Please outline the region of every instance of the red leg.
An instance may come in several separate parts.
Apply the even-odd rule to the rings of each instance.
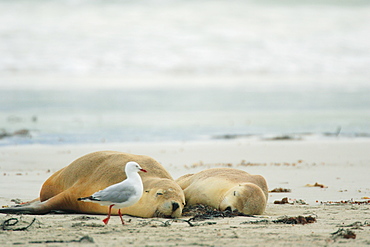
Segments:
[[[125,223],[122,217],[121,211],[119,208],[118,212],[123,226]]]
[[[107,225],[109,221],[111,214],[111,210],[114,205],[114,204],[110,205],[109,208],[108,217],[104,219],[103,218],[103,222]]]

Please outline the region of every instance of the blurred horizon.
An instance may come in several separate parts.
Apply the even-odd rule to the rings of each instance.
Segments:
[[[246,88],[258,83],[275,84],[284,86],[304,83],[330,87],[356,85],[360,88],[368,85],[370,57],[370,3],[366,1],[307,1],[235,0],[231,1],[217,0],[213,1],[155,0],[147,2],[127,1],[90,1],[80,0],[58,1],[13,1],[1,0],[0,5],[0,22],[6,24],[0,26],[0,84],[1,88],[25,87],[29,89],[47,87],[55,80],[55,84],[62,82],[66,87],[78,84],[90,86],[89,80],[100,79],[92,83],[91,87],[107,84],[113,87],[123,87],[138,83],[144,87],[171,86],[171,80],[184,87],[187,79],[189,85],[221,86],[229,84]]]

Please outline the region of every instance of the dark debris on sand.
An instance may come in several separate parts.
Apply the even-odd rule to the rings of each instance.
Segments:
[[[186,217],[191,217],[192,215],[191,221],[198,221],[211,219],[219,217],[225,218],[226,217],[234,217],[238,216],[255,217],[252,215],[248,215],[238,212],[237,210],[231,211],[230,210],[220,211],[212,207],[206,205],[198,204],[196,205],[188,206],[184,208],[183,213],[182,215]]]
[[[330,237],[334,240],[338,239],[336,238],[354,239],[356,238],[356,234],[352,231],[347,229],[340,228],[335,232],[330,234],[333,235]]]
[[[304,224],[314,223],[316,222],[316,218],[311,216],[283,216],[285,217],[281,217],[275,220],[268,220],[266,219],[243,222],[240,224],[268,224],[272,223],[279,224],[290,224],[294,225],[299,224],[306,225]]]
[[[19,222],[20,224],[21,220],[13,217],[6,220],[0,225],[2,228],[2,230],[6,231],[10,230],[11,231],[24,231],[28,229],[29,227],[33,225],[33,224],[36,220],[36,218],[33,219],[27,226],[21,227],[15,227]]]
[[[271,221],[274,223],[292,224],[301,224],[306,225],[304,224],[312,223],[316,222],[316,218],[311,216],[298,216],[296,217],[285,217],[275,220]]]
[[[279,187],[281,188],[274,188],[274,189],[269,191],[269,193],[290,193],[291,191],[291,189],[283,188]]]
[[[286,197],[281,200],[276,200],[275,199],[274,204],[289,204],[288,198]]]

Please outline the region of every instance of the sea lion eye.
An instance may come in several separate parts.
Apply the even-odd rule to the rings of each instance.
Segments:
[[[164,189],[160,189],[156,191],[156,196],[155,194],[156,197],[164,194],[166,191],[162,190]]]

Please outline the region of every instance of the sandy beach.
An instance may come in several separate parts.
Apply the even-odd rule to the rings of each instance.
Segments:
[[[122,225],[119,216],[113,216],[107,226],[101,221],[107,216],[55,212],[44,215],[0,215],[0,246],[170,246],[370,246],[370,69],[370,1],[359,0],[349,1],[322,0],[318,1],[184,1],[85,1],[79,0],[57,1],[23,1],[1,0],[0,8],[0,33],[0,207],[9,207],[38,198],[41,186],[52,174],[84,155],[97,151],[111,150],[149,156],[160,162],[174,178],[216,167],[229,167],[260,175],[266,179],[270,191],[265,212],[257,216],[226,216],[225,212],[207,211],[208,217],[196,222],[194,216],[183,214],[180,219],[124,217],[126,225]]]
[[[12,229],[27,226],[35,218],[34,222],[26,231],[1,230],[0,246],[24,245],[41,246],[77,245],[83,242],[92,246],[229,246],[316,246],[365,246],[370,244],[370,205],[366,203],[354,203],[367,201],[370,196],[370,185],[368,181],[370,140],[359,140],[273,141],[254,141],[238,139],[235,140],[198,142],[138,143],[53,146],[43,145],[6,146],[0,148],[0,205],[5,206],[15,205],[12,199],[27,201],[37,197],[41,185],[50,175],[82,155],[99,150],[114,150],[132,153],[149,155],[162,163],[175,179],[182,175],[195,172],[212,167],[231,167],[262,175],[266,178],[270,190],[277,188],[290,189],[291,193],[270,193],[265,214],[257,217],[219,217],[193,223],[197,226],[191,226],[185,221],[191,217],[184,217],[178,221],[167,219],[143,219],[125,215],[128,225],[122,226],[118,218],[114,217],[106,227],[101,221],[105,216],[101,215],[60,214],[38,215],[0,215],[1,223],[13,217],[18,219],[19,223],[7,228]],[[273,222],[285,216],[293,217],[304,216],[313,216],[317,222],[306,224],[279,224]],[[351,231],[357,236],[347,239],[341,233],[347,230]],[[277,200],[281,200],[286,196],[289,204],[273,204]],[[335,235],[331,234],[343,228],[342,232]],[[324,186],[310,187],[316,183]]]

